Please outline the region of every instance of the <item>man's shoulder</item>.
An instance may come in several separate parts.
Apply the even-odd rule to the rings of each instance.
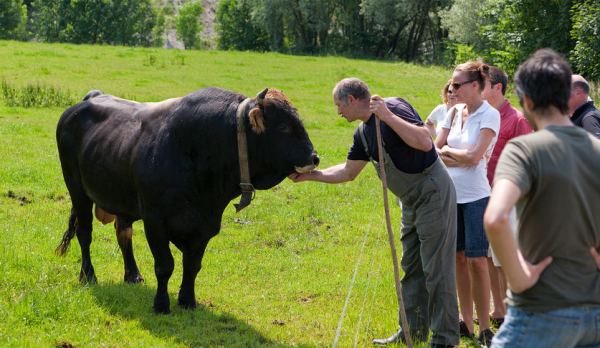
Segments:
[[[395,115],[405,119],[414,120],[418,123],[423,123],[421,117],[411,104],[407,101],[401,98],[397,97],[390,97],[386,98],[383,98],[389,110]]]
[[[595,117],[595,118],[600,120],[600,112],[595,106],[593,103],[590,103],[585,109],[583,113],[583,117],[586,118],[591,117]]]
[[[521,111],[517,109],[511,105],[509,105],[506,109],[502,110],[503,112],[501,114],[504,119],[506,117],[511,118],[524,118],[524,116]]]
[[[385,102],[388,106],[405,105],[412,107],[412,105],[407,101],[399,97],[385,97],[387,98],[383,98]]]
[[[515,137],[509,140],[508,143],[509,144],[515,145],[520,148],[537,149],[542,149],[548,146],[548,144],[556,140],[557,137],[551,132],[546,129],[543,129],[538,131],[523,135]]]
[[[550,126],[540,130],[511,139],[508,143],[523,147],[534,148],[546,151],[552,151],[551,147],[555,145],[557,146],[564,147],[565,143],[570,141],[578,145],[582,138],[588,138],[600,145],[600,140],[596,139],[583,129],[574,125],[572,126]]]

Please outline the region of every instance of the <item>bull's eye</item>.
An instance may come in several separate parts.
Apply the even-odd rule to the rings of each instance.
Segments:
[[[278,126],[278,130],[283,132],[287,132],[288,128],[285,124],[281,124]]]

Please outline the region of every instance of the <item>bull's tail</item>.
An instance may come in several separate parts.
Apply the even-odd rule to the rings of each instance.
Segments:
[[[68,224],[68,229],[64,232],[61,243],[55,250],[55,255],[63,256],[67,253],[70,246],[71,239],[76,236],[77,220],[76,215],[74,209],[72,209]]]

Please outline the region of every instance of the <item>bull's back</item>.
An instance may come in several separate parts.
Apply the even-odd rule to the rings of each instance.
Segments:
[[[126,100],[103,94],[96,93],[88,98],[90,92],[84,101],[66,110],[60,118],[57,128],[57,140],[60,158],[67,186],[81,185],[89,197],[99,206],[110,213],[137,217],[138,203],[136,181],[132,172],[133,159],[136,151],[140,150],[140,143],[148,144],[153,142],[152,138],[158,136],[160,131],[161,117],[167,117],[162,113],[152,112],[157,108],[162,107],[162,103],[144,104]]]

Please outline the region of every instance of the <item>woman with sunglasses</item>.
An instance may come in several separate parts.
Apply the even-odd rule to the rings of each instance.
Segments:
[[[442,128],[443,122],[449,109],[456,105],[456,97],[452,93],[450,89],[450,85],[452,82],[452,80],[448,80],[441,92],[443,104],[437,106],[431,113],[427,118],[425,122],[425,126],[429,129],[430,133],[434,140],[435,140]]]
[[[460,104],[450,109],[435,143],[439,155],[448,168],[455,185],[457,200],[457,243],[456,268],[457,288],[461,314],[463,319],[460,323],[461,336],[474,337],[473,310],[473,301],[479,317],[479,341],[489,347],[493,334],[490,329],[489,319],[490,297],[490,282],[487,266],[487,259],[489,244],[483,227],[483,216],[492,190],[487,179],[487,163],[492,153],[500,127],[500,115],[498,111],[483,100],[481,94],[485,85],[485,76],[488,76],[489,66],[480,62],[469,62],[456,66],[449,89]]]

